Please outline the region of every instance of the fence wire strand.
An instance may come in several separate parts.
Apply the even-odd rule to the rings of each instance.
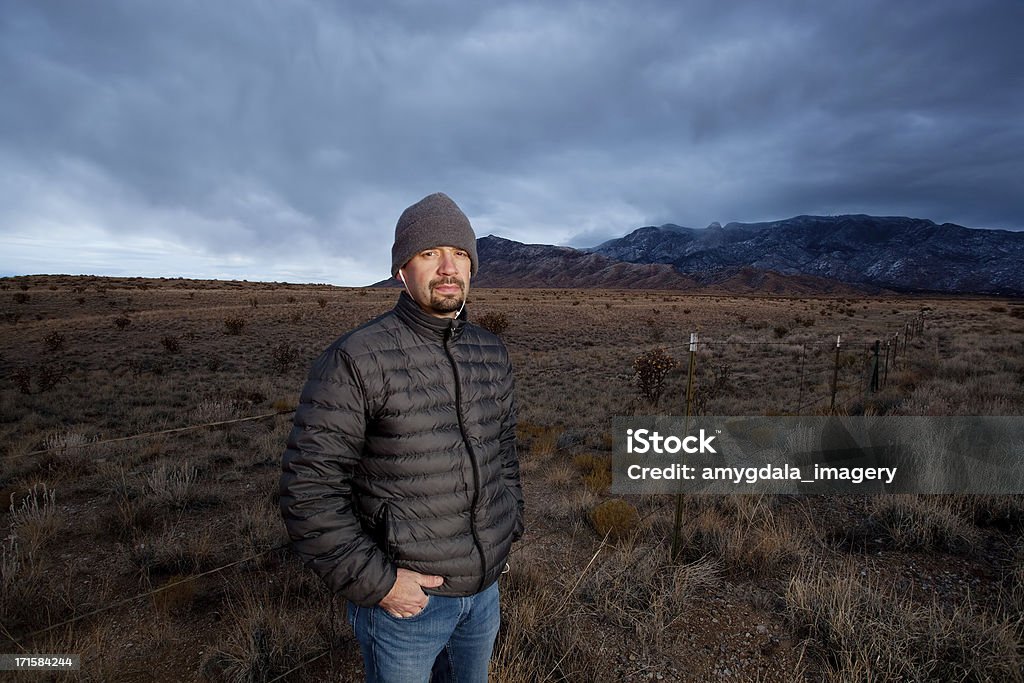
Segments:
[[[294,414],[293,410],[279,411],[253,416],[186,426],[100,440],[88,441],[73,446],[75,449],[145,438],[152,436],[191,431],[210,427],[265,419],[282,415]],[[16,454],[10,454],[3,456],[2,460],[10,460],[57,451],[65,450],[68,446],[62,445]]]
[[[178,581],[170,582],[152,590],[117,600],[102,607],[32,632],[24,637],[28,639],[61,627],[104,612],[119,606],[133,602],[205,576],[217,573],[242,563],[256,559],[264,555],[289,547],[290,543],[284,543],[222,566],[189,576]]]

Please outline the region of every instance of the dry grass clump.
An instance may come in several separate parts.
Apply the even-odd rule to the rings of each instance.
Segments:
[[[820,662],[825,680],[847,680],[913,681],[936,680],[1021,681],[1024,661],[1020,648],[1021,626],[974,610],[969,604],[945,610],[935,605],[916,605],[911,597],[869,580],[860,580],[856,567],[849,563],[838,569],[819,565],[792,578],[785,594],[787,619],[798,635],[809,643],[811,651]]]
[[[940,498],[914,495],[890,495],[877,497],[873,502],[873,508],[866,522],[872,529],[872,533],[891,543],[893,547],[904,550],[933,551],[943,551],[964,554],[972,553],[980,542],[979,531]]]
[[[185,528],[168,528],[155,537],[149,537],[127,547],[128,559],[140,572],[143,577],[150,578],[157,576],[198,573],[219,567],[237,558],[233,554],[230,546],[216,530],[208,526],[181,525]]]
[[[152,470],[146,477],[146,485],[148,493],[156,504],[176,508],[184,507],[190,499],[195,487],[197,472],[195,468],[187,464],[177,467],[162,462]]]
[[[256,564],[263,567],[270,561],[265,553],[271,550],[287,545],[289,539],[276,502],[268,498],[254,500],[244,507],[238,520],[239,524],[238,536],[242,539],[244,547],[243,554],[248,555],[261,554],[261,561]]]
[[[205,399],[198,402],[192,410],[191,419],[196,424],[207,424],[224,421],[236,417],[238,413],[237,405],[234,401],[215,399]]]
[[[46,606],[47,596],[44,589],[44,571],[37,558],[21,543],[16,535],[12,534],[0,541],[0,623],[10,630],[16,630],[26,624],[30,624]]]
[[[640,518],[636,507],[621,499],[615,498],[603,502],[591,510],[588,517],[592,526],[599,536],[608,538],[613,541],[623,540],[631,536],[639,526]]]
[[[636,635],[641,649],[670,647],[681,633],[673,628],[685,614],[700,593],[712,587],[718,582],[719,568],[714,560],[703,558],[691,563],[678,563],[670,561],[668,549],[663,545],[640,543],[624,543],[611,550],[598,559],[581,586],[581,596],[584,602],[593,605],[604,618]]]
[[[579,603],[571,593],[576,576],[546,574],[544,558],[537,555],[526,556],[519,554],[510,559],[511,571],[501,579],[500,589],[502,620],[491,663],[490,679],[496,683],[535,683],[539,681],[587,681],[606,680],[608,672],[602,669],[600,660],[593,653],[594,643],[587,631]]]
[[[222,498],[209,484],[199,483],[199,470],[187,461],[177,465],[165,463],[160,463],[145,476],[145,494],[154,506],[169,510],[182,510],[216,506]]]
[[[770,498],[738,495],[712,498],[703,509],[684,517],[679,545],[685,558],[694,559],[709,556],[717,558],[724,570],[732,574],[771,577],[797,564],[807,553],[807,535],[794,528],[792,524],[772,512]]]
[[[238,596],[228,599],[226,604],[228,625],[226,632],[204,664],[204,672],[215,680],[238,681],[265,681],[282,674],[299,664],[304,654],[308,653],[311,640],[302,623],[297,621],[266,593],[265,589],[248,582],[242,585]]]
[[[94,440],[75,428],[63,428],[47,434],[43,441],[43,448],[47,451],[38,461],[41,469],[45,469],[52,473],[57,474],[62,478],[78,478],[91,472],[93,468],[93,463],[89,455],[88,447]]]
[[[590,490],[596,493],[604,493],[609,489],[612,483],[611,457],[593,454],[582,454],[573,457],[573,463],[581,472],[584,485]]]
[[[24,546],[29,556],[37,554],[59,531],[63,522],[63,516],[56,506],[56,492],[43,483],[34,485],[29,489],[19,504],[15,503],[12,494],[9,510],[9,517],[12,536],[16,537]]]
[[[1024,495],[1019,494],[1013,495],[964,495],[944,497],[951,509],[957,510],[961,514],[974,521],[978,526],[993,526],[1007,530],[1019,530],[1024,524]]]
[[[535,424],[530,422],[521,420],[517,426],[517,437],[521,454],[529,454],[535,460],[545,459],[553,455],[556,451],[560,430],[556,427]]]

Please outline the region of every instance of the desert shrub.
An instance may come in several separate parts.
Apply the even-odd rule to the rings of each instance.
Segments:
[[[19,390],[19,392],[26,395],[31,393],[31,379],[32,375],[31,368],[27,366],[20,366],[13,371],[11,377],[15,385]]]
[[[272,366],[275,373],[280,374],[284,374],[299,361],[299,351],[287,343],[282,343],[273,349],[272,354]]]
[[[250,297],[249,302],[249,303],[252,308],[256,308],[258,305],[258,299],[255,297]]]
[[[677,361],[660,347],[655,348],[636,357],[633,362],[634,380],[641,395],[657,407],[663,393],[665,380],[669,372],[677,366]]]
[[[163,347],[165,352],[169,354],[178,354],[181,350],[180,339],[174,335],[166,335],[161,338],[160,342]]]
[[[776,338],[780,339],[784,337],[789,333],[789,329],[783,325],[776,325],[773,330],[774,334]]]
[[[328,302],[326,298],[321,296],[322,297],[317,297],[316,301],[318,305],[321,309],[324,309],[327,305]]]
[[[63,364],[57,363],[49,363],[36,366],[36,381],[37,385],[41,391],[48,391],[60,383],[69,379],[68,370]]]
[[[225,319],[224,321],[226,333],[230,335],[240,335],[244,329],[246,322],[244,318],[237,316],[233,316]]]
[[[54,352],[62,348],[66,340],[65,335],[56,331],[52,331],[44,337],[44,344],[49,351]]]
[[[489,312],[480,316],[476,320],[476,324],[491,332],[496,335],[502,335],[508,327],[509,323],[507,316],[503,313],[499,312]]]
[[[132,322],[130,318],[123,316],[114,319],[114,324],[119,330],[123,330],[127,328]]]
[[[27,293],[23,292],[16,292],[13,297],[15,303],[20,304],[24,304],[28,302],[30,297]]]
[[[601,503],[590,512],[589,519],[595,531],[602,537],[606,536],[611,540],[623,540],[636,530],[639,524],[639,515],[637,509],[632,505],[621,499],[616,498]]]

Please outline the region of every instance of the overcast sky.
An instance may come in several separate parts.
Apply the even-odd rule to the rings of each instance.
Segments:
[[[461,205],[478,232],[526,242],[590,246],[645,225],[775,220],[801,214],[861,213],[911,216],[975,227],[1024,229],[1024,3],[1018,0],[766,2],[675,1],[571,2],[188,0],[0,0],[0,274],[77,273],[366,284],[388,276],[394,225],[402,209],[430,192],[445,191]]]

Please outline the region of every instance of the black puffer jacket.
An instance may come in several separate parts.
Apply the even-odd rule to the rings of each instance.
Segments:
[[[505,347],[495,335],[464,321],[430,317],[403,291],[394,310],[346,334],[329,347],[314,364],[302,393],[283,460],[280,505],[296,553],[324,579],[331,590],[362,606],[376,605],[393,586],[397,567],[445,577],[443,586],[425,592],[453,596],[471,595],[490,585],[502,572],[512,542],[521,535],[523,504],[515,446],[515,414],[511,368]]]

